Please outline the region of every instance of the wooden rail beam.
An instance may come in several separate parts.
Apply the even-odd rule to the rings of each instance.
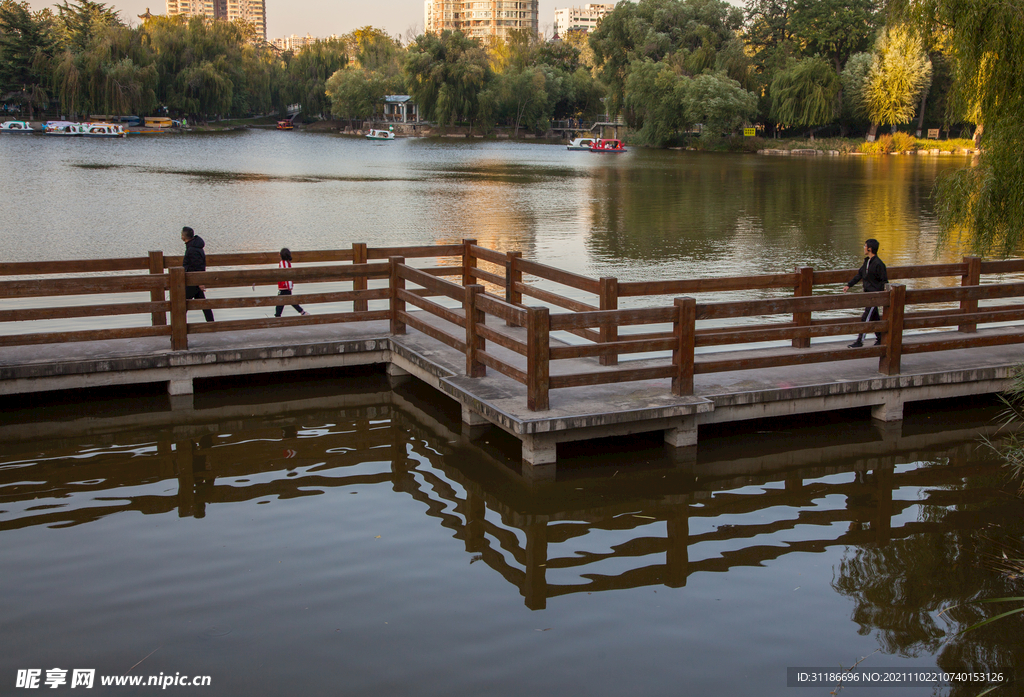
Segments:
[[[814,271],[812,267],[797,267],[796,272],[798,279],[794,292],[794,297],[808,297],[812,295],[813,289],[813,279]],[[812,312],[794,312],[793,317],[793,322],[796,326],[801,327],[809,326],[811,323]],[[792,340],[792,348],[810,348],[810,337],[797,337]]]
[[[529,307],[527,311],[527,408],[533,411],[544,411],[549,409],[550,369],[549,341],[550,333],[550,319],[548,307]]]
[[[477,239],[463,239],[462,243],[463,247],[462,254],[462,280],[461,285],[465,287],[474,284],[476,280],[471,272],[477,268],[477,259],[473,252],[473,247],[477,245]]]
[[[399,290],[405,288],[405,280],[399,275],[400,266],[404,265],[405,258],[401,256],[389,257],[390,269],[390,332],[395,335],[406,334],[406,327],[400,316],[405,313],[406,309],[405,301],[399,298]]]
[[[617,278],[611,277],[600,277],[599,306],[600,310],[618,310],[618,283]],[[599,326],[600,343],[611,343],[618,341],[618,325],[613,321],[609,321]],[[610,366],[618,364],[618,354],[613,353],[600,356],[599,360],[601,365]]]
[[[368,262],[367,253],[367,245],[364,243],[353,243],[352,248],[352,264],[365,264]],[[353,290],[358,291],[367,289],[367,279],[364,275],[353,278],[352,285]],[[356,312],[364,312],[368,310],[368,302],[365,300],[354,300],[352,309]]]
[[[981,261],[980,257],[972,256],[964,256],[964,263],[967,269],[961,279],[961,286],[976,286],[980,285],[981,266]],[[978,300],[974,299],[972,300],[962,300],[960,304],[960,311],[966,314],[978,311]],[[973,333],[977,331],[977,324],[973,323],[967,323],[959,326],[958,331],[965,333]]]
[[[694,358],[696,311],[696,301],[693,297],[674,298],[674,305],[678,315],[673,323],[673,331],[676,342],[676,347],[673,351],[673,373],[671,385],[672,393],[678,396],[693,395]]]
[[[486,351],[486,339],[477,332],[477,324],[485,324],[485,313],[477,307],[477,299],[484,291],[483,286],[478,284],[466,285],[464,304],[466,339],[466,376],[475,378],[486,376],[486,367],[479,359],[479,353]]]
[[[517,289],[517,284],[521,284],[523,279],[522,271],[518,267],[517,261],[522,258],[522,252],[516,251],[510,251],[506,253],[505,270],[505,276],[506,280],[505,291],[505,301],[511,305],[522,306],[522,295]],[[506,320],[506,326],[512,327],[518,326],[513,319]]]
[[[150,251],[148,255],[149,273],[155,275],[162,275],[164,271],[163,251]],[[151,322],[152,326],[166,326],[167,322],[166,312],[153,312],[151,315]],[[150,291],[151,302],[164,302],[166,299],[166,293],[162,290],[155,289]]]
[[[888,325],[883,340],[885,347],[885,354],[879,358],[879,372],[886,375],[896,375],[900,373],[906,296],[906,287],[902,284],[886,284],[890,295],[889,305],[883,309],[883,319]]]
[[[170,322],[171,326],[171,348],[175,351],[182,351],[188,349],[187,332],[187,313],[185,275],[184,267],[176,266],[169,269]]]

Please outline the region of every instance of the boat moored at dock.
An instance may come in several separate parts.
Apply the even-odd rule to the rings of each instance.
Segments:
[[[36,133],[35,129],[33,129],[28,121],[12,120],[1,123],[0,126],[0,133]]]

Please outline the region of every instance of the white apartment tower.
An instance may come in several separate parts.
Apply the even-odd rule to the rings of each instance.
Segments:
[[[262,40],[266,42],[266,19],[265,0],[166,0],[167,16],[181,15],[186,17],[201,16],[211,19],[221,19],[229,21],[244,20],[255,26],[257,34]]]
[[[424,24],[426,32],[438,34],[445,30],[457,30],[468,36],[479,38],[493,36],[505,38],[511,30],[527,30],[535,34],[539,32],[539,0],[426,0],[424,7]]]
[[[602,18],[612,12],[615,8],[615,4],[587,4],[581,8],[574,7],[555,10],[555,31],[558,36],[563,37],[570,31],[581,31],[587,34],[594,29]]]

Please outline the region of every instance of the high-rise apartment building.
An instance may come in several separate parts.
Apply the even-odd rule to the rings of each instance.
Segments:
[[[457,30],[468,36],[483,38],[489,36],[506,37],[511,30],[527,30],[535,34],[539,31],[539,0],[426,0],[424,22],[426,32],[439,33],[445,30]]]
[[[262,40],[266,42],[266,19],[265,0],[166,0],[166,8],[168,16],[182,15],[187,17],[196,16],[202,16],[211,19],[220,19],[229,21],[244,20],[255,26],[258,35]]]
[[[555,9],[555,33],[562,38],[570,31],[580,31],[588,33],[596,27],[600,19],[615,10],[615,4],[587,4],[581,8],[575,7],[559,9]]]

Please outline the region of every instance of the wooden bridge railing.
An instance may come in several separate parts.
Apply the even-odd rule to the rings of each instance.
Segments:
[[[961,263],[889,268],[890,279],[958,278],[959,287],[909,289],[895,282],[886,292],[835,294],[834,286],[848,281],[855,270],[816,271],[805,266],[788,273],[729,278],[632,282],[588,277],[522,258],[519,252],[499,252],[466,240],[459,244],[374,249],[357,242],[351,249],[293,253],[295,268],[277,269],[278,253],[208,254],[209,271],[185,274],[179,258],[155,252],[144,258],[0,264],[0,276],[35,275],[32,279],[0,280],[0,298],[54,298],[58,304],[67,296],[135,294],[125,302],[98,301],[92,304],[0,310],[0,323],[150,314],[150,326],[27,333],[0,337],[0,346],[160,336],[169,336],[173,350],[188,349],[188,335],[298,325],[389,320],[392,333],[401,334],[407,325],[465,354],[468,376],[482,377],[489,368],[526,385],[530,409],[547,410],[551,389],[670,377],[674,394],[692,394],[694,374],[876,357],[882,374],[898,374],[902,354],[1024,342],[1024,329],[977,334],[978,324],[1024,322],[1024,283],[980,283],[984,275],[1024,272],[1024,260],[986,262],[969,256]],[[187,311],[240,309],[318,303],[351,303],[351,307],[299,317],[233,319],[187,323]],[[284,281],[331,284],[330,290],[290,296],[241,296],[186,300],[184,287],[194,285],[227,290]],[[811,339],[876,332],[884,336],[880,345],[853,349],[811,344]],[[792,295],[759,300],[700,302],[689,295],[775,289]],[[783,341],[790,344],[754,355],[705,350],[710,348]],[[668,296],[663,306],[619,310],[620,298]],[[858,322],[859,312],[836,318],[836,313],[870,306],[884,309],[880,322]],[[671,357],[618,368],[619,355],[671,353]],[[904,331],[945,327],[957,330],[904,343]],[[587,340],[582,346],[551,345],[551,332],[567,332]],[[412,257],[451,260],[439,266],[415,268],[405,262]],[[623,334],[619,329],[668,324],[671,328]],[[523,306],[524,296],[569,312]],[[504,321],[504,331],[487,323],[487,315]],[[570,296],[594,295],[593,304]],[[526,281],[527,276],[545,282],[544,288]],[[139,292],[151,294],[148,302],[136,300]],[[113,276],[68,276],[114,272]],[[408,313],[408,304],[424,312]],[[597,357],[597,364],[577,361]]]

